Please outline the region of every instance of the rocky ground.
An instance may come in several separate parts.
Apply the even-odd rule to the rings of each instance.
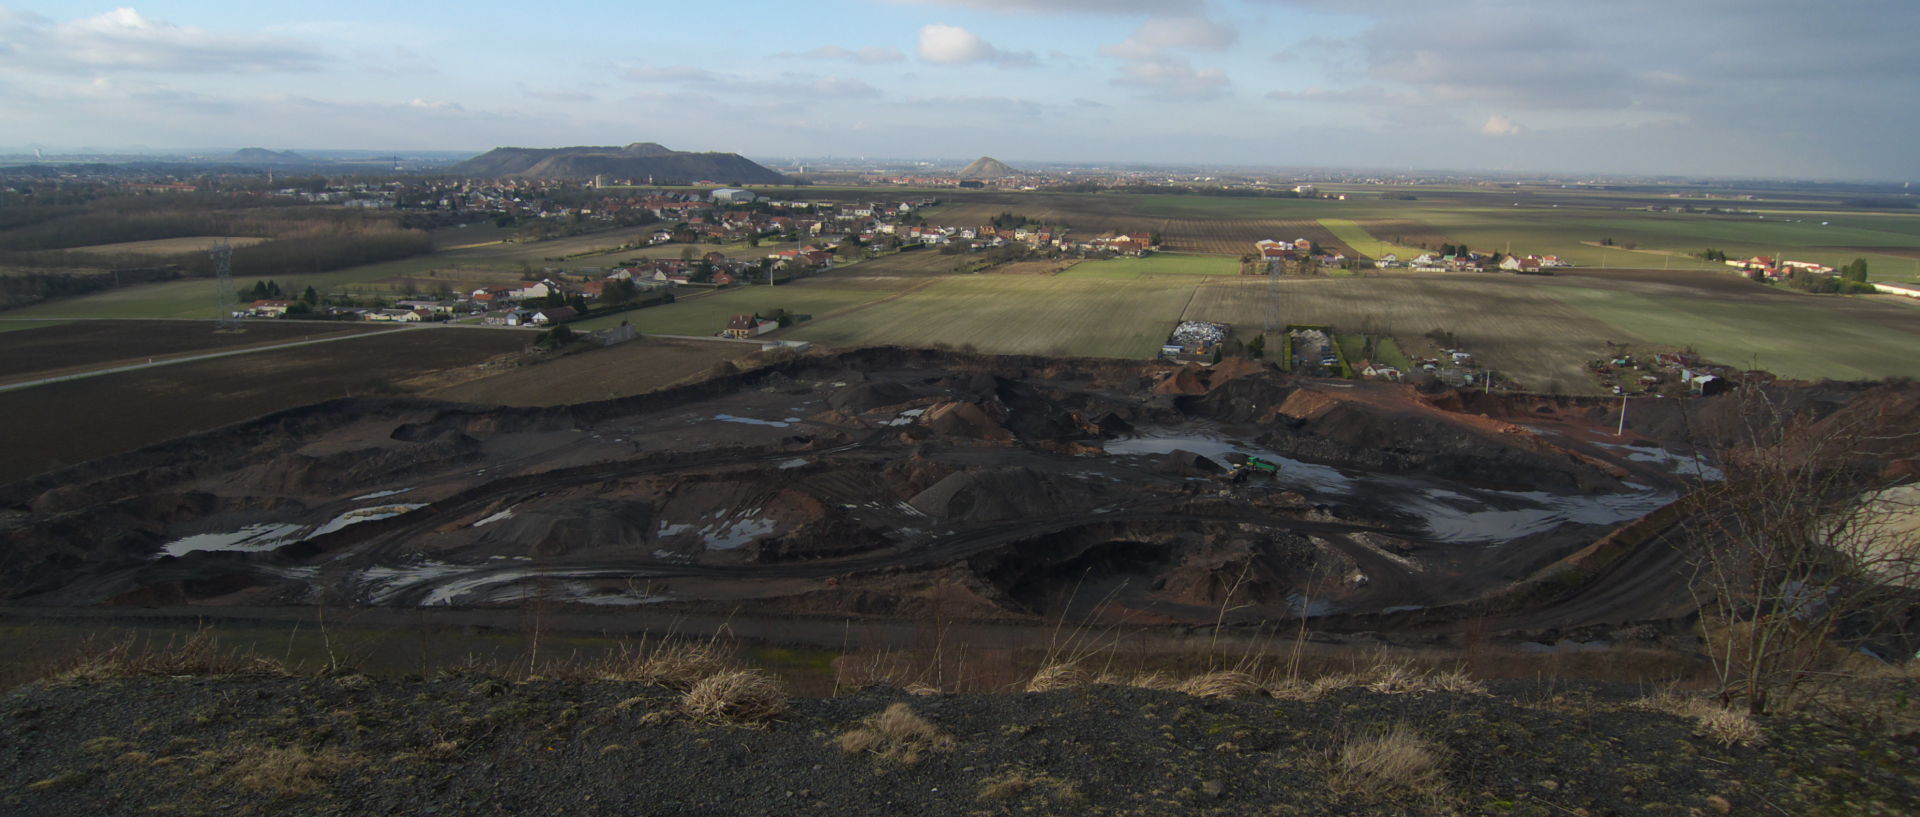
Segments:
[[[691,708],[702,684],[569,680],[510,681],[477,673],[391,681],[350,674],[303,678],[214,676],[74,677],[30,684],[0,696],[0,811],[14,815],[233,814],[903,815],[1087,814],[1894,815],[1920,811],[1920,737],[1892,737],[1796,717],[1716,718],[1711,707],[1654,698],[1641,686],[1519,682],[1479,685],[1461,679],[1396,675],[1391,670],[1312,684],[1254,684],[1227,674],[1174,690],[1055,676],[1048,692],[987,695],[920,695],[878,687],[826,699],[768,700],[766,710]]]

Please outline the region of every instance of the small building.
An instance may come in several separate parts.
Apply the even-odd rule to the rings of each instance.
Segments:
[[[733,315],[722,334],[727,337],[744,339],[761,335],[779,328],[779,322],[761,318],[756,315]]]
[[[530,323],[541,326],[562,324],[574,320],[579,317],[578,311],[570,306],[548,308],[534,312],[530,317]]]
[[[257,300],[250,304],[247,311],[251,315],[259,317],[272,317],[277,318],[283,316],[296,302],[288,300]]]

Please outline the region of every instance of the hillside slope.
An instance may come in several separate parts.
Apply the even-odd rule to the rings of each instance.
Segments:
[[[500,147],[449,168],[448,173],[474,177],[517,177],[551,179],[585,179],[600,175],[624,179],[649,180],[658,184],[711,181],[733,184],[789,184],[787,177],[734,153],[676,151],[651,142],[617,146],[584,146],[553,148]]]

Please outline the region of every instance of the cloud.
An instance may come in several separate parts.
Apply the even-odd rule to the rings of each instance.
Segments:
[[[1133,59],[1155,57],[1171,49],[1195,51],[1221,51],[1233,45],[1237,39],[1237,29],[1201,16],[1181,16],[1177,17],[1155,17],[1143,22],[1129,38],[1121,43],[1102,46],[1099,51],[1102,55]]]
[[[1151,12],[1163,10],[1168,4],[1163,0],[889,0],[895,4],[908,5],[933,5],[979,9],[998,12],[1043,14],[1084,13],[1106,14],[1128,12]]]
[[[1112,84],[1134,89],[1137,96],[1162,101],[1187,102],[1214,100],[1225,96],[1230,85],[1228,77],[1219,69],[1194,69],[1185,59],[1176,57],[1131,60],[1121,67],[1121,75],[1111,80]]]
[[[1524,131],[1523,127],[1504,115],[1491,115],[1480,129],[1482,134],[1490,136],[1513,136],[1518,135]]]
[[[131,8],[120,8],[88,18],[59,22],[37,15],[0,7],[0,67],[44,73],[87,73],[105,71],[139,71],[181,73],[278,72],[315,70],[329,61],[315,45],[298,39],[211,31],[148,18]]]
[[[827,45],[801,52],[784,52],[774,55],[778,58],[835,61],[846,61],[864,64],[879,64],[899,62],[905,60],[905,56],[899,49],[888,47],[867,47],[854,50],[834,45]]]
[[[991,63],[1005,65],[1026,65],[1034,62],[1031,54],[1009,52],[998,49],[976,34],[965,28],[942,24],[927,24],[920,29],[917,52],[923,61],[939,64]]]
[[[635,82],[688,85],[698,87],[703,93],[722,95],[802,96],[814,98],[875,98],[881,95],[879,90],[859,79],[796,73],[787,73],[772,77],[749,77],[715,72],[693,66],[670,66],[641,65],[624,68],[621,75]]]

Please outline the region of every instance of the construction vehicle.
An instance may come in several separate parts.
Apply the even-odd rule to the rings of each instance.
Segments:
[[[1236,452],[1226,454],[1225,458],[1233,467],[1228,477],[1233,483],[1243,482],[1248,476],[1275,477],[1280,469],[1279,464],[1257,457],[1250,456]]]

